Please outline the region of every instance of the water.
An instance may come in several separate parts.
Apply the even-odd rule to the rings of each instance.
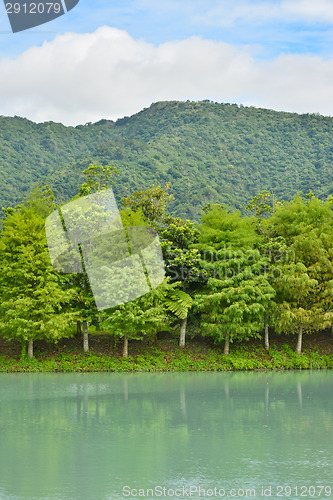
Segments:
[[[311,498],[324,499],[333,497],[333,371],[317,372],[261,373],[111,374],[0,374],[0,500],[112,500],[140,498],[217,498],[294,499]]]

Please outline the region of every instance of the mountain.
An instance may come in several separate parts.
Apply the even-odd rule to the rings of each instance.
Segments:
[[[77,193],[79,185],[83,182],[81,172],[91,163],[116,166],[121,174],[116,177],[114,188],[118,200],[136,190],[149,188],[152,183],[163,185],[169,183],[175,196],[173,211],[177,215],[195,219],[203,205],[216,202],[226,203],[232,208],[243,209],[252,197],[264,189],[273,191],[278,199],[289,199],[298,191],[307,192],[312,190],[316,196],[324,198],[333,193],[333,118],[312,114],[296,114],[207,101],[193,102],[157,102],[133,116],[120,119],[115,122],[107,120],[71,127],[52,122],[38,124],[22,118],[0,117],[0,170],[2,182],[0,188],[0,204],[6,206],[19,203],[36,181],[51,184],[58,201],[65,201]]]

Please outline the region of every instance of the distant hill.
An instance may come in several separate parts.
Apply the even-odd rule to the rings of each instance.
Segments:
[[[173,213],[194,219],[204,204],[217,202],[226,203],[231,207],[243,209],[253,196],[264,189],[273,191],[278,199],[289,199],[298,191],[307,192],[311,190],[319,197],[325,198],[333,192],[333,118],[312,114],[299,114],[208,102],[172,102],[157,102],[137,114],[114,122],[106,120],[70,128],[54,122],[38,124],[22,118],[0,117],[0,205],[5,206],[20,203],[32,185],[37,181],[51,184],[58,201],[64,201],[75,195],[82,180],[81,172],[90,162],[115,166],[120,170],[114,187],[118,200],[136,190],[150,187],[152,183],[163,185],[170,182],[175,198]]]

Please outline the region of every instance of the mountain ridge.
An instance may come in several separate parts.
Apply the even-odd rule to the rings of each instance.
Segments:
[[[147,188],[154,184],[164,185],[169,183],[176,198],[172,208],[175,215],[196,219],[202,206],[208,203],[226,203],[233,209],[243,210],[252,197],[264,189],[273,191],[279,199],[289,199],[298,191],[307,192],[311,190],[319,197],[324,198],[333,193],[333,118],[314,114],[297,114],[231,104],[221,104],[204,101],[163,101],[155,103],[130,117],[121,118],[116,121],[102,119],[95,123],[67,127],[55,122],[35,123],[25,118],[0,116],[0,172],[3,180],[0,189],[0,204],[7,206],[20,203],[35,182],[51,184],[58,202],[68,201],[75,194],[83,180],[81,173],[90,163],[109,164],[118,168],[120,175],[115,178],[114,189],[118,200],[134,191]]]

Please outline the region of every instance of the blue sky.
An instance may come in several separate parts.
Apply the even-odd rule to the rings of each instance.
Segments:
[[[234,102],[293,112],[319,112],[326,115],[333,115],[333,0],[270,0],[266,1],[246,0],[164,0],[94,1],[80,0],[79,4],[67,14],[42,26],[20,33],[12,34],[3,3],[0,4],[0,114],[25,116],[36,121],[54,120],[74,124],[105,118],[113,119],[135,113],[155,100],[194,99],[207,98],[221,102]]]

